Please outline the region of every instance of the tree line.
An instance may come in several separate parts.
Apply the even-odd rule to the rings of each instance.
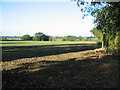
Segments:
[[[92,15],[94,18],[94,22],[95,26],[91,31],[99,40],[102,44],[102,48],[106,48],[105,49],[108,53],[109,51],[113,52],[117,52],[117,54],[119,54],[120,48],[120,17],[119,19],[120,15],[120,2],[109,2],[106,0],[92,0],[92,2],[85,2],[85,0],[75,0],[73,1],[77,1],[77,5],[80,7],[82,12],[86,12],[88,14],[84,14],[83,18],[85,16]],[[83,8],[81,7],[84,6]]]
[[[21,39],[22,40],[26,41],[30,40],[39,41],[49,41],[49,37],[51,36],[46,35],[41,32],[37,32],[37,34],[36,32],[32,38],[29,34],[27,34],[22,36]]]
[[[60,36],[62,37],[58,36],[52,36],[46,35],[41,32],[37,32],[39,33],[35,33],[34,37],[31,37],[31,36],[27,34],[22,36],[21,39],[22,40],[26,41],[30,40],[39,41],[94,41],[99,40],[97,38],[92,36],[88,37],[84,37],[78,36],[80,37],[70,35],[66,36]]]
[[[21,36],[17,37],[19,36],[4,36],[0,37],[1,38],[3,39],[0,39],[4,41],[11,40],[16,40],[29,41],[94,41],[98,40],[98,38],[93,36],[86,37],[78,36],[69,35],[67,36],[50,36],[45,34],[41,32],[38,32],[33,35],[35,36],[31,36],[28,34],[24,35],[20,37]]]
[[[31,36],[27,34],[28,35],[23,35],[21,38],[21,40],[28,40],[41,41],[94,41],[99,40],[97,38],[92,36],[88,37],[84,37],[78,36],[80,37],[70,35],[66,36],[60,36],[62,37],[58,36],[49,36],[44,34],[40,32],[36,33],[33,38],[32,36],[31,38]]]

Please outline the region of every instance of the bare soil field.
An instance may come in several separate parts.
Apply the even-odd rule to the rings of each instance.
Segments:
[[[88,47],[89,45],[87,46],[88,50],[87,49],[83,50],[80,50],[80,48],[83,49],[83,47],[86,48],[82,45],[81,47],[78,43],[77,46],[72,44],[71,46],[69,45],[59,45],[51,46],[55,48],[50,50],[59,50],[65,47],[67,47],[62,50],[62,52],[55,54],[54,53],[50,54],[33,57],[32,56],[30,57],[22,58],[22,55],[19,57],[13,59],[9,59],[10,57],[1,62],[2,66],[2,87],[5,88],[19,88],[23,89],[28,88],[118,88],[118,65],[120,56],[110,55],[112,54],[105,53],[103,49],[95,49],[95,45],[90,51]],[[75,49],[73,49],[69,48],[71,47]],[[30,49],[32,48],[28,48],[26,49]],[[47,49],[45,50],[48,50],[48,46]],[[60,47],[60,49],[57,48]],[[37,49],[38,48],[34,49],[37,50]],[[7,49],[2,49],[5,50]]]

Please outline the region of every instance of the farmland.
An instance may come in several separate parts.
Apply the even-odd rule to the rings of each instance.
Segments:
[[[64,88],[77,88],[92,87],[90,88],[97,87],[117,87],[118,71],[117,73],[118,67],[118,59],[110,54],[105,53],[103,49],[96,45],[96,42],[91,42],[87,41],[83,42],[69,41],[2,41],[2,60],[1,65],[2,63],[3,77],[3,88],[22,88],[24,89],[29,87],[30,88],[59,88],[57,87]]]
[[[42,42],[38,41],[3,41],[2,44],[2,49],[3,61],[7,61],[12,60],[23,58],[37,57],[44,56],[53,55],[65,53],[72,52],[82,51],[85,50],[92,49],[96,48],[95,43],[96,42],[89,43],[91,42],[70,42],[66,41],[68,42],[61,41],[63,42],[51,41],[53,42],[47,41],[42,41],[44,42],[40,41]]]

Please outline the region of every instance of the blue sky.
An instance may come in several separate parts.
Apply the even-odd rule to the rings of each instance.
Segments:
[[[1,1],[0,6],[2,6],[2,27],[0,33],[0,35],[9,36],[17,36],[21,35],[28,34],[32,36],[37,32],[42,32],[45,34],[53,36],[64,36],[68,35],[83,36],[93,36],[93,35],[90,31],[94,26],[92,19],[94,19],[90,16],[84,18],[86,19],[82,19],[83,14],[81,13],[80,9],[76,4],[75,2],[46,2],[9,2],[5,1],[7,2],[2,2]]]

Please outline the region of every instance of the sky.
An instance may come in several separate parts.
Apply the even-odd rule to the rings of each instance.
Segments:
[[[66,0],[63,2],[56,2],[53,0],[51,2],[46,0],[39,2],[26,1],[16,2],[13,0],[10,2],[4,0],[3,2],[0,2],[0,8],[2,8],[0,11],[2,20],[0,20],[1,21],[0,24],[2,28],[0,28],[0,35],[3,36],[21,36],[27,34],[31,35],[32,36],[37,32],[42,32],[47,35],[54,36],[65,36],[69,35],[80,36],[93,36],[93,35],[90,31],[94,26],[93,21],[93,17],[91,16],[86,17],[83,19],[82,20],[83,14],[80,10],[81,9],[77,6],[76,2],[70,2],[70,0]]]

